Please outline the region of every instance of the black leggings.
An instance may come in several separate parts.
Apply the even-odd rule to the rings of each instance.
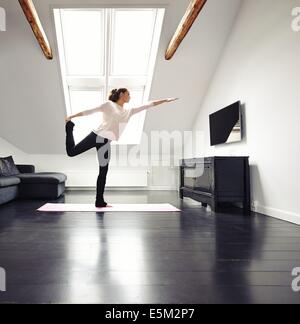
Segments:
[[[110,145],[111,141],[96,134],[92,132],[85,138],[81,142],[76,145],[75,144],[73,133],[73,127],[70,127],[70,123],[66,128],[66,149],[68,156],[73,157],[77,156],[95,147],[97,150],[99,165],[99,173],[97,181],[97,191],[96,202],[104,202],[104,192],[109,165],[111,149]]]

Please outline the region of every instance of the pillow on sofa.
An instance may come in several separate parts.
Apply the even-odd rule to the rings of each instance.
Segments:
[[[18,169],[15,164],[12,156],[11,156],[4,158],[0,158],[0,176],[12,176],[20,174],[19,170]]]
[[[6,176],[8,172],[7,167],[6,160],[4,158],[0,158],[0,176]]]

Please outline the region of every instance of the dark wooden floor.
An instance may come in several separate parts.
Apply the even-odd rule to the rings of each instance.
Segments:
[[[0,266],[7,270],[7,293],[0,292],[0,302],[13,303],[185,303],[300,303],[300,293],[293,292],[291,288],[292,277],[291,272],[294,267],[300,267],[300,227],[268,217],[260,215],[244,216],[235,211],[217,214],[208,211],[190,199],[180,200],[176,192],[107,192],[106,197],[109,203],[170,203],[182,209],[182,213],[44,213],[34,211],[46,202],[40,201],[15,201],[0,207]],[[90,203],[94,201],[92,192],[69,193],[57,202]]]

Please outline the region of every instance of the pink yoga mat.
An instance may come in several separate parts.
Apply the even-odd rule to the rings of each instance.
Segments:
[[[170,204],[109,204],[113,207],[101,208],[97,208],[91,204],[54,204],[48,203],[36,210],[38,211],[47,212],[100,212],[98,211],[105,212],[163,212],[180,212],[181,210],[175,207]]]

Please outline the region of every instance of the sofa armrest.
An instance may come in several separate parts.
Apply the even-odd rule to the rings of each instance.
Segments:
[[[21,174],[22,173],[34,173],[35,171],[35,166],[31,165],[17,165],[17,167]]]

